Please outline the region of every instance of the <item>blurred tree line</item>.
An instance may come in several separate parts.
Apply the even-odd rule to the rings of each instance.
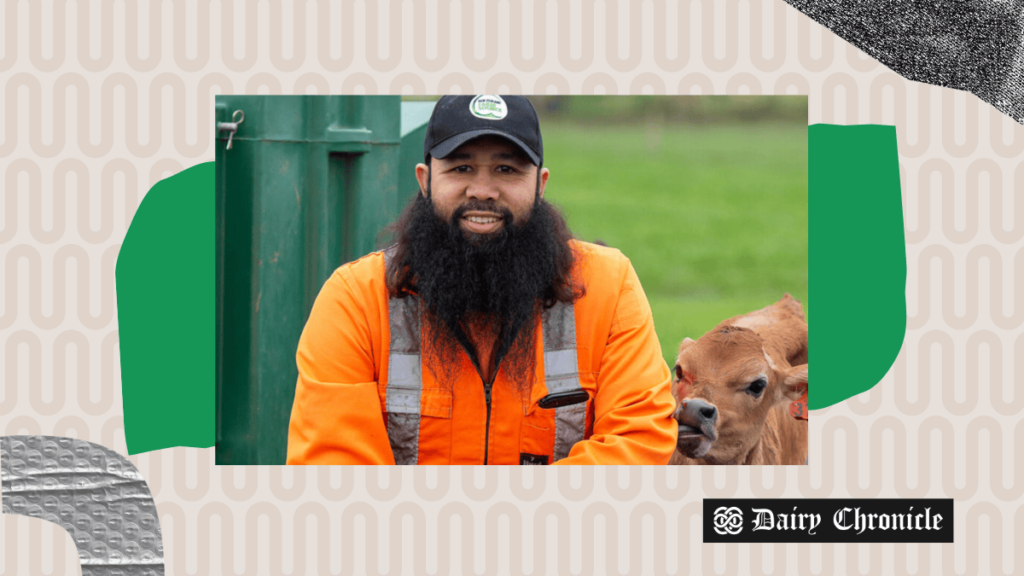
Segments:
[[[588,120],[598,120],[603,123],[614,122],[634,122],[638,120],[694,124],[713,124],[759,122],[792,122],[806,125],[808,117],[807,96],[567,96],[530,96],[542,119],[561,120],[584,122]]]
[[[808,119],[807,96],[643,96],[639,95],[617,96],[535,96],[529,96],[542,120],[562,120],[577,123],[596,121],[603,123],[631,123],[639,121],[696,124],[728,124],[758,122],[783,122],[807,125]],[[436,96],[423,97],[403,97],[404,100],[436,100]]]

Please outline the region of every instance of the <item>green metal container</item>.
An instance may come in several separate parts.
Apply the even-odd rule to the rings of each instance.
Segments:
[[[378,233],[393,220],[411,195],[418,190],[414,176],[414,163],[422,161],[425,124],[433,103],[401,103],[399,96],[217,96],[215,108],[219,126],[245,115],[235,131],[219,131],[216,149],[217,447],[217,464],[284,464],[286,456],[288,425],[297,376],[295,355],[298,339],[320,287],[337,267],[375,250]]]

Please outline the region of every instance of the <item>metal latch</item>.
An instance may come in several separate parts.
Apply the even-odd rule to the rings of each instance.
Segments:
[[[234,133],[237,131],[238,127],[244,120],[244,113],[240,110],[236,110],[232,116],[232,122],[221,122],[217,123],[217,129],[218,133],[226,131],[229,132],[228,140],[226,148],[229,151],[232,147],[232,141]]]

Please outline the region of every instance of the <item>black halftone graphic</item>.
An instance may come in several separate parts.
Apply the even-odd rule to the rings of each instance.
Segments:
[[[915,0],[866,0],[851,2],[837,0],[785,0],[791,5],[907,79],[971,92],[1020,123],[1024,124],[1024,0],[949,0],[942,2]]]

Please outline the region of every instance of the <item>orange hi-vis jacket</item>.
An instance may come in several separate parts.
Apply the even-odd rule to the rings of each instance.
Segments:
[[[617,250],[573,240],[577,261],[574,273],[583,283],[587,293],[573,304],[559,304],[546,311],[537,329],[537,375],[530,397],[519,393],[499,367],[488,400],[480,375],[463,350],[454,385],[441,386],[430,368],[422,365],[419,301],[416,297],[390,298],[385,283],[385,254],[378,251],[337,269],[321,289],[300,339],[296,358],[299,373],[288,438],[287,464],[666,464],[675,450],[678,426],[672,415],[676,405],[670,391],[670,372],[662,357],[649,305],[630,262]],[[586,391],[586,403],[541,408],[544,398]]]

